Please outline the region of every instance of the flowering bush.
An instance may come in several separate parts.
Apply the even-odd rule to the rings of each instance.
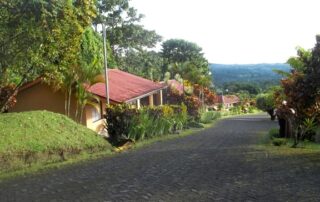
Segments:
[[[115,143],[119,142],[123,139],[127,139],[127,135],[129,134],[131,128],[134,123],[133,117],[138,115],[139,113],[137,109],[133,109],[128,105],[122,104],[124,105],[108,105],[106,109],[106,113],[105,117],[107,122],[107,128],[110,138],[111,143],[115,144]]]
[[[207,87],[203,87],[197,84],[194,84],[193,87],[194,90],[193,93],[195,96],[199,97],[199,98],[203,96],[203,98],[204,104],[209,105],[213,105],[215,100],[216,95],[208,88]]]
[[[173,89],[168,89],[167,94],[167,101],[169,104],[178,105],[182,104],[182,103],[186,106],[188,114],[188,115],[192,117],[192,118],[199,119],[199,110],[201,106],[201,102],[200,101],[197,97],[193,95],[189,96],[179,94],[178,92]]]
[[[186,126],[188,117],[187,112],[187,107],[183,104],[179,105],[167,105],[150,108],[149,107],[143,108],[140,110],[135,109],[131,109],[128,105],[122,105],[108,106],[106,118],[107,118],[107,127],[111,142],[114,144],[116,144],[124,139],[141,140],[146,138],[150,138],[156,136],[175,133],[179,130],[183,129]]]

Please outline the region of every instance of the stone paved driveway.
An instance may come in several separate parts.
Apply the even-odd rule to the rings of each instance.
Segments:
[[[159,142],[147,147],[138,150],[125,153],[116,156],[52,171],[45,174],[26,177],[7,182],[0,183],[0,201],[320,201],[320,173],[319,158],[314,162],[303,156],[294,157],[272,156],[251,146],[258,142],[257,134],[276,126],[275,122],[269,121],[267,116],[259,115],[253,115],[226,119],[219,121],[216,127],[200,132],[199,134],[164,142]]]

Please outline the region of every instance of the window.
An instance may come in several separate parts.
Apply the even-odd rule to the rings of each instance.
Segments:
[[[92,107],[92,121],[95,122],[101,119],[101,115],[99,111],[100,110],[98,110],[94,107]]]

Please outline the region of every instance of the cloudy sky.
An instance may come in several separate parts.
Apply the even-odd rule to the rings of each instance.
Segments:
[[[231,64],[266,63],[285,62],[290,56],[294,56],[296,52],[295,47],[300,46],[309,49],[313,47],[315,43],[315,35],[320,33],[320,25],[319,21],[320,17],[320,0],[131,0],[131,5],[135,7],[141,13],[146,16],[142,22],[147,29],[153,29],[165,39],[179,38],[194,42],[201,46],[209,62]]]

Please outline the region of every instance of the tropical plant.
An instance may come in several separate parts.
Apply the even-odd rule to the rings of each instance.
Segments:
[[[221,117],[221,113],[216,111],[210,111],[202,113],[200,119],[200,123],[202,123],[206,124],[211,122]]]
[[[294,143],[292,147],[296,147],[299,143],[299,139],[304,140],[305,138],[309,140],[314,141],[314,136],[316,131],[318,127],[317,123],[316,122],[315,117],[311,117],[313,118],[307,118],[302,121],[297,127],[295,134],[294,141]]]
[[[129,105],[107,106],[107,115],[108,131],[110,135],[112,143],[116,144],[124,139],[141,140],[158,136],[171,134],[176,132],[182,129],[186,126],[188,118],[186,105],[167,105],[150,108],[146,107],[139,110],[135,109],[131,109]]]
[[[137,117],[139,113],[137,109],[130,108],[130,106],[125,104],[121,105],[120,104],[118,105],[108,105],[106,108],[106,113],[105,117],[107,122],[107,128],[111,143],[116,144],[124,139],[127,139],[131,128],[134,122],[134,117]]]
[[[286,111],[282,108],[287,108],[296,113],[291,113],[291,116],[285,116],[287,121],[294,126],[291,126],[296,129],[295,134],[295,147],[298,143],[299,139],[304,138],[310,133],[305,131],[310,131],[310,127],[313,128],[314,124],[318,125],[320,120],[320,75],[320,59],[320,36],[316,36],[316,46],[310,51],[299,48],[297,51],[297,56],[289,59],[288,62],[291,65],[292,69],[289,75],[285,78],[281,80],[281,85],[282,89],[278,90],[275,94],[275,100],[279,111]],[[286,105],[280,105],[285,100]],[[309,139],[313,140],[310,136]]]

